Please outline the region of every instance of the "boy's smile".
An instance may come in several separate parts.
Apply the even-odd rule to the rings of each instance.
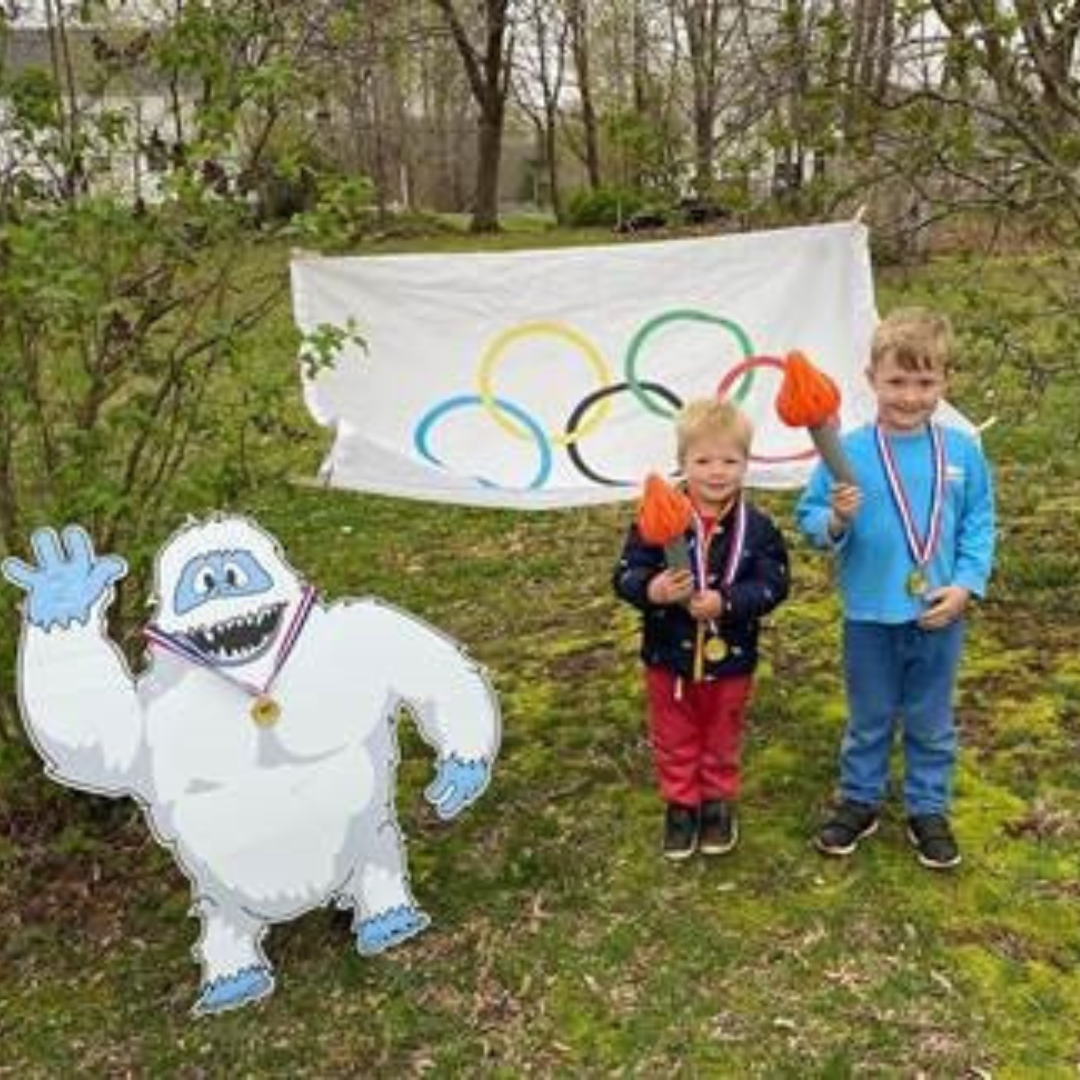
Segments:
[[[892,353],[885,353],[876,365],[867,370],[868,379],[877,399],[879,421],[886,432],[901,433],[917,431],[928,422],[934,413],[945,390],[946,381],[943,373],[935,368],[912,370],[900,366]]]
[[[711,436],[703,436],[693,441],[686,449],[683,469],[691,499],[701,511],[709,515],[719,515],[737,495],[741,488],[748,465],[748,459],[738,442],[730,438]]]

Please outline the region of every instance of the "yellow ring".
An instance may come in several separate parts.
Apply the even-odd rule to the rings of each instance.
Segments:
[[[564,339],[579,350],[595,373],[602,388],[611,385],[611,376],[600,352],[583,334],[557,323],[548,321],[529,321],[502,332],[488,345],[482,357],[478,377],[479,392],[484,409],[507,432],[525,441],[534,438],[527,430],[508,419],[498,406],[492,384],[492,369],[507,347],[522,338],[531,335],[546,335]],[[551,445],[568,446],[595,429],[606,416],[610,406],[609,398],[597,405],[592,416],[572,433],[564,432],[560,434],[546,433]]]

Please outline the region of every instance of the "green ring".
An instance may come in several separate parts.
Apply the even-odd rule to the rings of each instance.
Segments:
[[[748,336],[740,326],[731,320],[693,309],[676,309],[650,319],[636,333],[628,346],[625,362],[626,381],[630,390],[645,408],[658,415],[670,418],[675,416],[677,412],[655,404],[653,398],[640,384],[636,370],[638,358],[644,342],[653,332],[669,322],[680,321],[693,321],[719,325],[733,334],[744,354],[743,360],[754,356],[754,348]],[[741,404],[749,393],[754,379],[754,371],[750,370],[743,377],[742,382],[732,397],[735,402]]]

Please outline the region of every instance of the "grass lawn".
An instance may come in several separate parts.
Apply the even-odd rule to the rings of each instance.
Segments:
[[[420,796],[432,768],[429,752],[405,723],[398,809],[409,844],[413,890],[434,921],[431,930],[382,958],[362,959],[353,951],[347,916],[325,910],[274,930],[267,943],[279,980],[273,999],[238,1013],[196,1022],[187,1015],[198,985],[188,885],[134,808],[69,792],[45,779],[38,763],[9,750],[0,760],[0,1075],[359,1076],[555,1075],[1068,1077],[1080,1070],[1080,784],[1077,767],[1080,733],[1080,451],[1075,441],[1076,369],[1040,396],[1027,393],[1020,361],[979,349],[967,336],[952,398],[976,420],[999,413],[984,440],[998,477],[1002,548],[992,594],[972,618],[958,704],[963,743],[954,822],[966,857],[959,873],[936,876],[915,864],[894,803],[879,833],[850,861],[821,859],[808,842],[832,791],[844,714],[837,662],[838,610],[824,561],[803,547],[791,527],[791,494],[758,499],[785,528],[794,554],[794,595],[767,627],[745,762],[742,844],[730,857],[670,866],[658,856],[660,810],[644,736],[634,614],[610,595],[608,579],[627,517],[626,507],[530,515],[428,506],[299,486],[259,492],[241,505],[279,537],[293,562],[330,597],[375,593],[413,611],[459,638],[487,668],[501,696],[505,738],[492,785],[480,803],[449,826],[439,822]],[[880,274],[879,302],[932,298],[963,322],[974,277],[987,305],[1013,303],[1015,272],[950,260],[910,275]],[[312,473],[321,435],[294,446],[297,475]],[[267,340],[288,338],[285,305]]]

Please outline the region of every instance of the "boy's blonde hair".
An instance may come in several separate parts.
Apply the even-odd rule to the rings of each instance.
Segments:
[[[895,310],[878,324],[871,342],[870,367],[875,369],[886,356],[892,356],[900,368],[910,371],[934,370],[945,374],[952,345],[952,328],[948,318],[921,307],[912,307]]]
[[[753,424],[738,407],[728,402],[713,398],[690,401],[681,410],[676,419],[677,458],[680,466],[684,464],[689,445],[704,437],[731,438],[745,454],[749,455],[753,434]]]

